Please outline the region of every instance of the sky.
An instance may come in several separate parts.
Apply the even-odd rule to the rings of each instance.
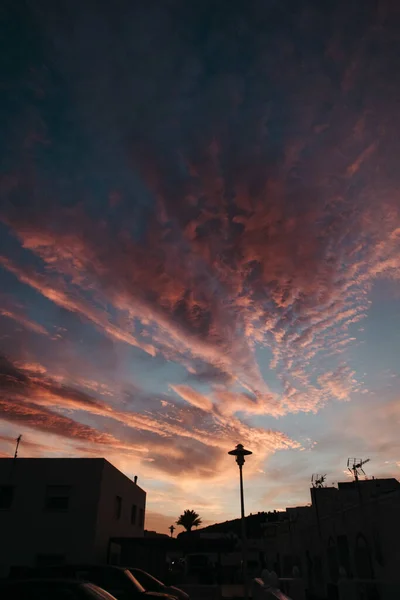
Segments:
[[[186,508],[196,510],[207,524],[238,516],[238,468],[227,452],[240,442],[254,452],[245,463],[246,512],[258,512],[308,503],[311,475],[326,473],[329,484],[346,479],[348,457],[371,458],[366,470],[370,476],[400,476],[400,365],[400,267],[399,8],[393,1],[265,0],[218,2],[99,0],[5,0],[1,12],[0,177],[0,456],[13,456],[16,436],[22,434],[19,457],[103,456],[147,490],[146,528],[164,532]]]

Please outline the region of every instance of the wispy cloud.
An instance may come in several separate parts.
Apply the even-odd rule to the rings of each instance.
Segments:
[[[347,401],[364,391],[364,368],[357,363],[361,337],[358,324],[370,316],[372,292],[383,280],[398,284],[400,273],[400,206],[398,200],[398,93],[389,69],[397,69],[397,52],[385,32],[391,18],[371,6],[361,13],[341,6],[286,11],[278,3],[254,5],[246,10],[232,5],[228,24],[223,10],[210,17],[204,5],[159,3],[155,6],[124,2],[120,13],[99,2],[94,15],[84,5],[43,1],[26,4],[33,18],[13,13],[32,48],[20,70],[2,85],[15,110],[6,121],[7,157],[0,179],[2,236],[0,265],[13,302],[2,307],[0,317],[23,328],[18,345],[5,336],[0,350],[13,356],[13,372],[2,397],[4,418],[71,437],[76,431],[83,443],[119,448],[121,465],[136,433],[141,438],[136,450],[166,482],[187,468],[184,457],[192,458],[194,480],[223,476],[223,455],[238,440],[255,448],[254,473],[276,449],[303,447],[281,431],[253,424],[275,420],[283,431],[287,414],[305,412],[313,415],[333,401]],[[100,366],[85,373],[84,360],[95,349],[105,364],[112,355],[116,372],[106,376]],[[140,398],[134,409],[126,405],[122,391],[125,382]],[[40,323],[25,300],[18,305],[17,296],[42,307]],[[53,354],[56,339],[59,369],[41,356]],[[62,358],[68,337],[75,363]],[[134,365],[141,381],[135,389]],[[52,334],[62,324],[64,336]],[[100,352],[100,338],[108,345]]]
[[[200,415],[188,409],[182,409],[170,402],[163,411],[146,411],[142,413],[121,410],[86,392],[53,379],[49,375],[29,366],[19,367],[3,357],[1,361],[1,393],[0,397],[2,418],[7,421],[18,422],[43,431],[47,431],[64,437],[98,445],[121,453],[129,452],[144,456],[152,463],[150,467],[172,474],[188,472],[192,478],[219,477],[223,471],[218,468],[218,464],[236,439],[241,439],[259,450],[258,460],[263,460],[267,454],[278,448],[295,447],[299,445],[280,432],[250,427],[235,419],[222,417],[217,414]],[[96,419],[96,428],[82,424],[82,414]],[[130,442],[134,431],[141,432],[141,443]],[[114,433],[105,433],[111,429]]]

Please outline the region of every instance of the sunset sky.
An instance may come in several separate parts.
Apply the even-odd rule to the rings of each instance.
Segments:
[[[23,434],[19,456],[104,456],[148,491],[146,528],[165,532],[184,509],[196,509],[207,523],[238,516],[238,468],[227,452],[240,442],[254,452],[245,464],[247,513],[308,503],[311,474],[327,472],[327,483],[345,479],[347,457],[371,458],[368,475],[400,477],[400,214],[399,9],[396,2],[316,0],[183,1],[6,0],[1,16],[0,99],[0,456],[13,456],[16,436]]]

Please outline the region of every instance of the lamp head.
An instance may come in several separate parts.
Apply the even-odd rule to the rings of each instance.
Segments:
[[[234,450],[228,452],[228,454],[236,457],[236,461],[239,466],[239,467],[244,465],[245,459],[244,457],[252,454],[252,452],[244,448],[245,447],[241,444],[237,444],[237,445]]]

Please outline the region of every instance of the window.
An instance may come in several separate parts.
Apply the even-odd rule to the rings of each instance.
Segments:
[[[134,504],[133,503],[131,510],[131,524],[136,524],[137,508],[138,507]]]
[[[144,526],[144,510],[141,508],[139,511],[139,526],[142,527]]]
[[[71,490],[70,486],[62,485],[48,485],[46,491],[45,508],[50,511],[67,511],[69,507],[70,495]]]
[[[122,507],[122,499],[120,496],[116,496],[115,499],[115,516],[118,521],[121,517]]]
[[[7,510],[11,508],[13,500],[14,491],[14,487],[10,485],[0,485],[0,510]]]

